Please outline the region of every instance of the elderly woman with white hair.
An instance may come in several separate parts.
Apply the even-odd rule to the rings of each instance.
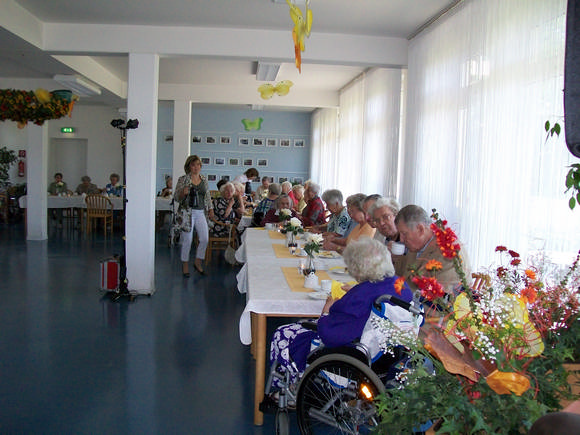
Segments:
[[[300,218],[302,221],[304,226],[314,226],[326,223],[325,208],[324,204],[319,196],[320,186],[316,183],[312,181],[308,181],[305,187],[304,198],[307,204],[303,210]]]
[[[344,237],[348,230],[351,222],[351,218],[348,213],[347,209],[343,203],[343,196],[341,191],[337,189],[330,189],[323,192],[322,199],[325,203],[327,208],[331,213],[327,225],[316,226],[316,230],[325,232],[324,237],[332,236],[335,237]]]
[[[210,228],[209,233],[215,237],[228,237],[229,233],[229,224],[237,224],[239,221],[239,217],[243,212],[242,205],[236,199],[236,190],[234,186],[231,182],[227,182],[220,187],[220,197],[214,201],[214,214],[212,220],[214,224],[212,228]]]
[[[294,204],[293,208],[297,213],[301,213],[306,206],[306,203],[304,197],[304,186],[299,184],[295,184],[297,185],[292,186],[292,190],[287,195],[293,200]]]
[[[405,283],[398,291],[395,285],[397,279],[389,252],[386,246],[375,240],[365,237],[350,244],[345,250],[343,256],[349,272],[359,283],[350,289],[346,286],[342,288],[347,291],[341,299],[334,299],[329,295],[319,318],[317,332],[305,328],[299,324],[290,324],[279,327],[274,333],[270,349],[270,362],[278,361],[279,365],[277,369],[283,374],[290,366],[295,367],[301,372],[305,369],[307,356],[310,351],[312,340],[318,338],[326,347],[335,347],[345,345],[360,338],[372,308],[373,303],[379,296],[387,294],[397,297],[407,302],[412,301],[412,292]],[[299,376],[291,369],[292,382]]]

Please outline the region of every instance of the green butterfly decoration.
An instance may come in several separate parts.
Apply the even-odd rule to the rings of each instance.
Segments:
[[[260,130],[261,128],[261,123],[263,122],[263,118],[259,117],[253,120],[247,119],[245,118],[241,120],[242,124],[243,124],[246,131],[256,130]]]

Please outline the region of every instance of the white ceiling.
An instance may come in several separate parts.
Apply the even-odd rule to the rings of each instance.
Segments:
[[[289,39],[292,26],[287,5],[274,3],[270,0],[126,0],[120,2],[116,0],[6,0],[13,7],[20,6],[42,23],[72,23],[83,24],[149,26],[177,26],[222,29],[244,29],[287,30]],[[409,38],[442,12],[458,2],[458,0],[309,0],[313,12],[312,39],[321,34],[365,35],[371,37]],[[217,87],[225,85],[251,88],[254,94],[259,83],[255,78],[256,59],[216,56],[218,57],[160,56],[159,84]],[[5,26],[0,27],[0,79],[49,79],[55,74],[75,73],[74,69],[59,62],[38,47],[38,42],[29,43],[15,35],[13,24],[4,20]],[[332,64],[304,62],[301,75],[291,62],[283,63],[278,77],[294,81],[296,88],[306,92],[323,91],[336,92],[371,65],[360,64]],[[112,54],[93,53],[88,46],[84,53],[59,53],[89,55],[112,75],[123,81],[127,81],[128,57],[126,53]],[[118,96],[104,88],[103,96],[88,100],[93,103],[120,105]],[[0,16],[4,7],[0,5]]]

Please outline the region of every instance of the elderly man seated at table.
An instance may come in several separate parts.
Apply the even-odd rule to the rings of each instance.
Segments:
[[[316,226],[314,229],[317,231],[323,232],[323,236],[344,237],[350,225],[351,218],[343,202],[343,196],[340,190],[334,189],[323,191],[322,199],[326,205],[326,207],[331,213],[326,224]]]
[[[275,200],[275,206],[268,211],[265,216],[261,223],[261,226],[264,226],[268,223],[276,223],[276,224],[280,222],[280,211],[285,209],[290,211],[290,217],[298,217],[295,211],[291,209],[291,200],[287,194],[282,194]]]
[[[347,237],[336,237],[328,236],[324,241],[323,245],[324,249],[333,250],[341,253],[348,244],[362,237],[366,237],[373,238],[376,231],[366,220],[366,216],[363,207],[363,203],[367,195],[360,193],[348,197],[346,201],[348,214],[356,224],[349,233]]]
[[[85,175],[81,179],[81,184],[78,185],[75,191],[78,194],[97,194],[101,192],[101,190],[95,184],[91,183],[91,179],[90,177]]]
[[[373,303],[379,296],[387,294],[395,296],[407,302],[412,301],[412,294],[409,288],[405,285],[400,292],[395,289],[395,282],[397,278],[386,246],[377,241],[366,237],[350,244],[344,251],[344,259],[349,272],[358,283],[350,289],[345,285],[346,294],[341,298],[336,300],[329,296],[322,310],[318,325],[317,332],[311,331],[296,323],[279,327],[274,333],[270,348],[270,362],[278,361],[279,365],[277,369],[282,373],[290,371],[291,381],[296,380],[298,375],[293,368],[294,363],[300,372],[304,370],[312,339],[318,338],[326,347],[335,347],[347,344],[359,338],[370,314]],[[274,381],[274,387],[280,386]]]
[[[400,276],[404,276],[414,292],[418,287],[409,279],[412,273],[411,269],[421,275],[430,276],[425,267],[430,260],[435,260],[441,263],[442,268],[433,275],[443,287],[447,294],[454,295],[461,291],[461,283],[455,271],[452,261],[444,257],[438,245],[437,240],[431,226],[432,221],[429,215],[422,207],[415,205],[407,205],[400,210],[395,218],[395,224],[399,233],[401,241],[409,251],[401,264],[397,266],[396,273]],[[461,257],[463,269],[467,277],[471,277],[471,270],[466,251],[462,247],[459,253]]]
[[[321,225],[326,223],[325,208],[323,203],[319,195],[320,187],[316,182],[309,181],[305,187],[304,198],[307,204],[299,217],[302,221],[304,226],[310,227],[311,226]]]
[[[281,186],[277,183],[270,183],[268,191],[268,195],[263,199],[259,203],[254,210],[252,222],[253,226],[260,226],[263,219],[266,214],[270,209],[274,207],[274,201],[277,199],[281,192]]]
[[[64,195],[68,194],[68,190],[66,182],[63,181],[63,177],[62,173],[55,173],[53,182],[51,182],[48,188],[48,194],[55,196],[60,195]]]

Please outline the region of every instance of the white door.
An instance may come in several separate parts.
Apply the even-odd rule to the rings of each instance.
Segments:
[[[48,160],[48,171],[49,183],[53,181],[54,174],[58,172],[63,173],[63,179],[70,190],[74,191],[81,182],[81,177],[87,174],[87,153],[88,139],[63,139],[51,138]]]

